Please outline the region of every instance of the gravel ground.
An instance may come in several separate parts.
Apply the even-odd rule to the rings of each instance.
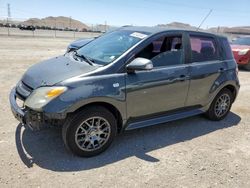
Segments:
[[[64,149],[60,129],[52,129],[35,132],[25,129],[15,120],[10,111],[8,96],[10,90],[17,82],[28,67],[37,62],[63,53],[71,39],[56,39],[0,37],[0,123],[0,187],[101,187],[229,187],[250,188],[250,105],[249,101],[250,95],[250,72],[240,71],[241,88],[238,98],[234,104],[231,112],[226,119],[220,122],[211,122],[200,116],[177,121],[161,125],[128,132],[123,134],[116,138],[115,142],[107,151],[100,155],[92,158],[81,158],[73,156]]]

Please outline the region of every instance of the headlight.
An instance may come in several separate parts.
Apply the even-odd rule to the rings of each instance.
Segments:
[[[238,55],[244,55],[248,53],[249,49],[242,49],[244,50],[240,50],[238,53]]]
[[[32,109],[37,111],[41,111],[43,106],[44,106],[48,103],[53,99],[57,97],[67,90],[67,87],[59,86],[57,87],[41,87],[33,91],[31,95],[27,98],[24,104],[26,106]]]

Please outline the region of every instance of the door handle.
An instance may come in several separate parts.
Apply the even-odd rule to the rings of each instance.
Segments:
[[[225,68],[221,68],[217,71],[220,73],[224,72],[225,70]]]
[[[179,78],[180,81],[185,81],[187,78],[187,76],[185,75],[180,75]]]

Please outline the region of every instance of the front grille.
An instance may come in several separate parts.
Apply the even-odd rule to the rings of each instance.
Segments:
[[[33,90],[31,87],[24,83],[25,82],[20,81],[17,86],[16,90],[17,94],[18,97],[23,100],[27,98],[31,93]]]

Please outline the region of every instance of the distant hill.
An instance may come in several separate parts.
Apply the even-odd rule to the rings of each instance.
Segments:
[[[43,18],[41,19],[35,18],[31,18],[21,23],[25,25],[43,26],[53,27],[60,28],[67,28],[78,29],[80,30],[85,29],[89,30],[89,27],[85,24],[77,20],[67,17],[60,16],[58,17],[54,17],[50,16],[50,17]]]
[[[198,29],[204,31],[218,33],[216,32],[223,33],[240,34],[245,34],[250,35],[250,26],[242,26],[238,27],[213,27],[205,30],[203,29]],[[179,28],[184,29],[195,30],[198,28],[194,26],[192,26],[189,24],[178,22],[171,22],[173,23],[165,24],[158,24],[157,26],[163,27],[174,28]]]
[[[170,22],[172,23],[164,24],[158,24],[157,26],[161,27],[176,28],[184,29],[195,30],[198,28],[194,26],[192,26],[189,24],[178,22]]]
[[[15,24],[33,25],[36,26],[46,26],[52,28],[64,29],[68,28],[69,29],[88,30],[101,31],[103,32],[107,30],[111,30],[118,27],[114,26],[113,26],[101,24],[93,25],[90,27],[80,21],[67,17],[62,16],[54,17],[50,16],[45,18],[40,19],[36,18],[31,18],[27,20],[22,22],[16,21],[13,19],[8,23]],[[240,34],[245,34],[250,35],[250,26],[227,27],[222,26],[223,27],[215,27],[209,28],[205,30],[204,29],[200,29],[200,30],[205,31],[217,33],[221,33]],[[174,28],[178,28],[191,30],[195,30],[198,28],[196,27],[186,23],[176,22],[170,22],[172,23],[162,24],[158,24],[157,26],[161,27]],[[0,20],[0,24],[7,24],[6,19],[4,20]]]
[[[214,32],[226,33],[237,34],[245,34],[250,35],[250,26],[243,26],[239,27],[222,27],[210,28],[209,31]]]
[[[241,34],[246,34],[250,35],[250,27],[248,26],[245,26],[241,27],[237,27],[229,28],[231,29],[224,31],[227,32],[238,34],[243,33]]]

